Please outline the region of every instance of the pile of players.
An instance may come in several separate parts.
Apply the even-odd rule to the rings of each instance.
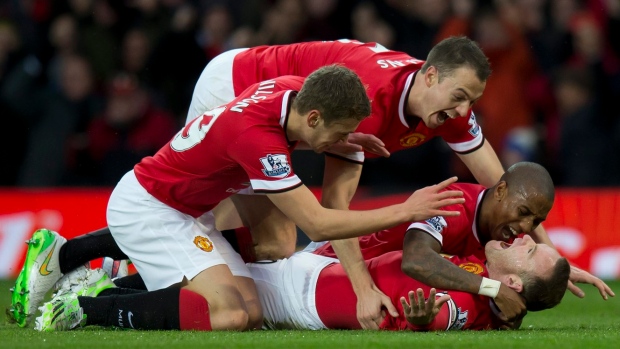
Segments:
[[[435,45],[425,61],[374,44],[347,40],[258,47],[225,52],[207,65],[196,86],[185,127],[154,156],[145,158],[120,180],[110,197],[107,212],[108,227],[68,241],[56,232],[43,229],[32,234],[23,268],[12,291],[11,316],[21,327],[33,322],[39,331],[67,330],[90,325],[146,329],[204,330],[246,330],[264,328],[412,329],[425,330],[518,328],[525,313],[557,306],[568,288],[580,297],[583,293],[573,282],[593,283],[605,299],[615,294],[599,279],[569,264],[554,248],[541,225],[555,200],[553,182],[544,167],[534,163],[517,163],[505,171],[485,138],[470,108],[482,95],[491,70],[487,59],[476,43],[465,37],[451,37]],[[359,180],[365,156],[389,156],[390,152],[420,146],[433,137],[442,137],[481,184],[456,183],[456,177],[416,191],[403,203],[365,211],[347,210]],[[296,176],[289,157],[294,149],[310,149],[326,155],[321,202]],[[83,264],[103,255],[118,260],[130,259],[140,273],[112,280],[100,270],[89,270]],[[302,252],[295,252],[296,226],[315,242]],[[54,298],[45,302],[45,293],[56,287]],[[226,238],[237,236],[237,251]]]

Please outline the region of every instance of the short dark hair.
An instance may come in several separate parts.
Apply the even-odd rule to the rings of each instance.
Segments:
[[[507,169],[500,179],[500,181],[504,181],[513,188],[520,188],[526,192],[536,192],[544,195],[553,204],[555,194],[555,190],[553,181],[548,171],[542,165],[532,162],[523,161],[515,163]]]
[[[434,46],[430,51],[425,62],[420,70],[423,74],[431,66],[435,66],[439,73],[439,80],[446,76],[450,76],[455,70],[464,66],[468,66],[474,70],[478,79],[482,82],[486,81],[491,73],[490,62],[476,42],[464,36],[453,36],[443,40]]]
[[[295,99],[293,103],[293,108],[301,114],[306,113],[314,109],[319,110],[327,126],[328,124],[347,119],[355,119],[360,121],[370,115],[371,111],[370,101],[365,88],[357,74],[351,70],[343,66],[337,65],[330,65],[318,69],[312,73],[306,78],[302,87]]]
[[[526,306],[528,311],[538,311],[552,308],[559,304],[563,297],[566,291],[569,279],[570,271],[570,265],[564,257],[558,259],[552,270],[552,275],[545,279],[535,276],[521,276],[523,281],[523,288],[521,294],[526,300]]]

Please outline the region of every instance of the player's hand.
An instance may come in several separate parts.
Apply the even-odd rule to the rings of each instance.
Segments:
[[[424,299],[424,293],[422,289],[418,288],[415,293],[414,291],[408,291],[409,304],[405,297],[401,297],[400,300],[403,307],[405,317],[409,323],[420,326],[427,325],[431,323],[439,312],[444,303],[452,298],[448,295],[444,295],[437,299],[436,298],[436,288],[431,289],[427,300]]]
[[[510,322],[505,322],[498,328],[501,330],[515,330],[519,329],[522,323],[523,319],[524,318],[519,318],[514,321]]]
[[[610,288],[607,284],[597,277],[577,267],[571,266],[571,270],[568,284],[568,288],[576,297],[582,298],[585,296],[584,292],[578,287],[574,283],[585,283],[593,285],[597,287],[603,299],[607,300],[609,296],[615,297],[615,294]]]
[[[384,311],[382,311],[382,306],[388,311],[391,316],[396,317],[398,316],[398,311],[389,298],[379,289],[373,284],[371,288],[364,292],[357,295],[357,319],[363,329],[378,330],[381,323],[386,316]]]
[[[362,147],[364,151],[385,157],[389,157],[390,155],[389,151],[385,148],[385,144],[381,140],[375,136],[371,134],[357,133],[351,133],[348,137],[347,143],[358,145]]]
[[[453,177],[435,185],[425,187],[414,192],[405,202],[406,208],[406,212],[410,215],[408,220],[413,221],[422,221],[437,216],[457,216],[461,213],[457,211],[451,211],[439,210],[444,206],[464,203],[463,192],[454,190],[439,192],[451,184],[457,181],[457,177]]]
[[[498,293],[494,300],[495,304],[498,306],[503,316],[499,318],[508,324],[523,318],[527,312],[525,300],[521,295],[504,284],[502,282]]]

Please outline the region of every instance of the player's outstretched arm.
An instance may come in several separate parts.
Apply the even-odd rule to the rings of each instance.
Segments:
[[[363,329],[378,329],[385,316],[382,310],[384,308],[393,316],[398,316],[398,312],[390,300],[375,284],[367,269],[366,263],[364,262],[357,237],[348,239],[332,240],[331,243],[337,256],[351,283],[357,298],[357,319]],[[327,208],[348,210],[349,204],[356,190],[362,170],[362,165],[341,159],[336,157],[326,156],[322,198],[322,205]]]
[[[571,266],[571,271],[568,284],[568,289],[579,298],[585,297],[584,292],[580,288],[575,285],[575,283],[583,283],[590,284],[596,287],[601,295],[603,299],[607,300],[609,296],[615,297],[615,294],[608,285],[599,278],[593,275],[588,272],[576,267]]]
[[[456,176],[438,184],[420,189],[412,194],[405,202],[373,210],[359,211],[350,211],[327,209],[321,206],[314,195],[307,187],[303,186],[284,192],[275,194],[267,194],[270,200],[288,217],[294,222],[314,241],[333,240],[360,236],[392,227],[405,222],[423,220],[438,215],[450,216],[459,215],[459,212],[440,210],[444,206],[463,203],[462,191],[441,191],[456,181]]]
[[[356,309],[357,319],[363,329],[377,330],[387,314],[381,309],[385,308],[392,317],[398,317],[398,312],[390,298],[386,295],[377,287],[369,273],[361,252],[357,237],[352,239],[332,240],[331,243],[337,256],[351,283],[357,298],[357,305]]]
[[[480,148],[473,152],[466,154],[456,154],[464,163],[480,184],[486,187],[492,187],[498,182],[505,171],[501,164],[501,163],[491,145],[485,139],[483,144]]]
[[[615,294],[608,285],[599,278],[581,269],[571,265],[571,271],[568,284],[568,290],[572,292],[576,296],[580,298],[585,297],[585,293],[578,287],[574,284],[579,283],[591,284],[597,288],[602,298],[607,300],[610,296],[614,298]],[[550,239],[543,226],[541,224],[529,234],[537,243],[544,243],[554,248],[556,248]]]

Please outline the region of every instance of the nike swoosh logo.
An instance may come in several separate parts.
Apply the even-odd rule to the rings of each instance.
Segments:
[[[53,253],[55,249],[56,245],[57,242],[55,242],[50,251],[43,262],[43,263],[40,268],[39,271],[41,275],[46,276],[52,273],[54,271],[49,271],[47,268],[50,261]]]
[[[133,324],[132,323],[132,318],[133,314],[130,310],[128,313],[128,321],[132,329],[133,328],[134,328]]]

